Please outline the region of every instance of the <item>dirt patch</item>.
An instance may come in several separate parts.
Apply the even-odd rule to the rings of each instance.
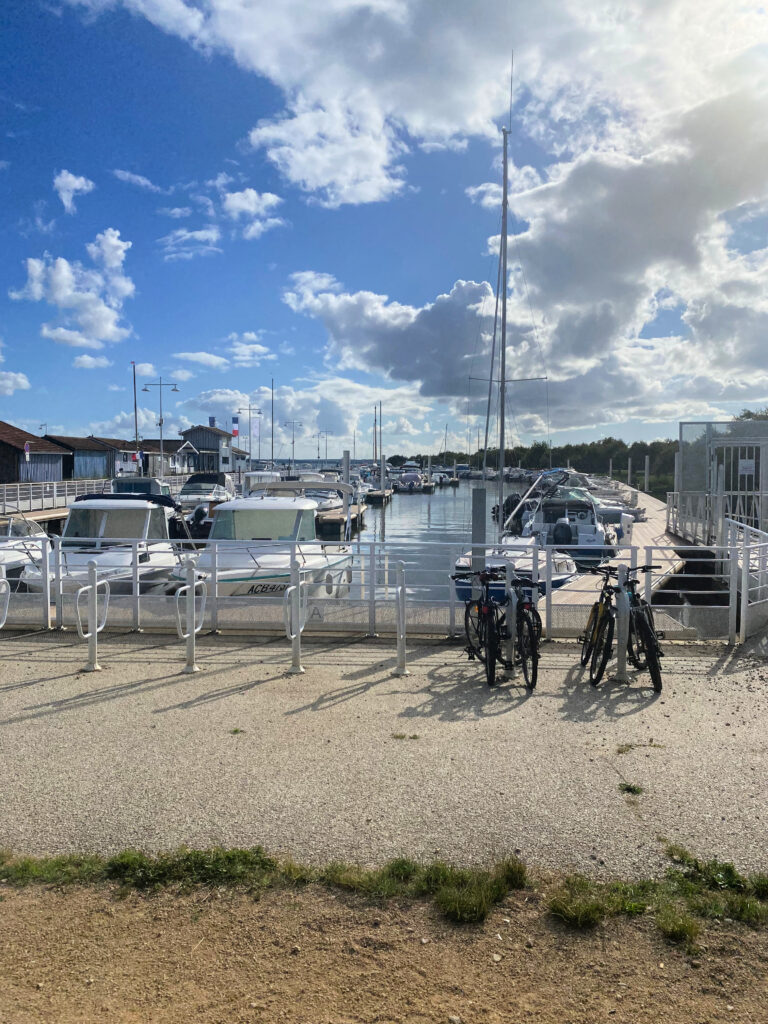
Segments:
[[[664,943],[650,920],[615,920],[589,934],[573,934],[543,914],[539,896],[530,892],[513,893],[480,927],[451,927],[427,903],[380,904],[313,886],[303,890],[266,892],[261,899],[229,892],[117,896],[107,888],[5,890],[0,903],[0,1022],[4,1024],[113,1022],[231,1024],[289,1021],[298,1024],[348,1024],[409,1021],[418,1024],[534,1021],[543,1024],[592,1024],[596,1021],[642,1024],[764,1020],[768,996],[768,933],[729,924],[708,926],[700,940],[701,951],[692,957]]]

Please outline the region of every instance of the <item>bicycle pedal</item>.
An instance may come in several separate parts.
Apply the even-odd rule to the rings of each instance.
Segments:
[[[586,639],[586,637],[584,634],[580,634],[577,638],[576,642],[580,644],[584,643]]]
[[[657,639],[661,640],[666,639],[665,633],[666,632],[662,630],[658,630],[657,629],[656,634]]]

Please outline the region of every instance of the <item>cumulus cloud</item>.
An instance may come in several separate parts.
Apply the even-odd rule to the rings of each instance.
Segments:
[[[172,379],[179,382],[185,382],[195,377],[195,372],[185,369],[178,369],[171,372]]]
[[[31,386],[27,376],[23,373],[8,371],[0,371],[0,395],[9,396],[18,390],[28,390]]]
[[[133,185],[150,192],[162,194],[165,190],[155,184],[145,176],[124,170],[118,169],[114,169],[112,172],[117,179],[127,184]]]
[[[204,255],[223,252],[217,244],[220,240],[221,234],[219,227],[214,223],[204,228],[193,230],[181,228],[175,230],[158,240],[164,250],[164,257],[165,261],[188,260],[200,255]]]
[[[234,333],[229,335],[230,349],[231,357],[235,366],[248,367],[257,367],[264,361],[276,360],[276,356],[260,341],[261,335],[255,332],[245,332],[241,335]]]
[[[79,194],[83,195],[89,193],[95,188],[95,184],[84,176],[77,176],[66,170],[60,170],[53,179],[53,188],[57,192],[66,212],[71,215],[76,212],[74,197]]]
[[[173,353],[175,358],[195,363],[210,368],[223,370],[229,368],[229,362],[226,358],[204,351],[198,351],[196,352],[187,352]]]
[[[310,272],[292,274],[290,287],[284,292],[284,300],[294,311],[320,319],[328,331],[330,353],[341,367],[378,371],[398,380],[418,381],[423,396],[465,395],[474,357],[488,349],[494,304],[493,295],[489,283],[457,281],[450,293],[438,296],[435,301],[419,308],[389,300],[387,296],[365,291],[350,294],[343,292],[339,283],[330,275]]]
[[[9,291],[10,297],[15,300],[44,301],[56,309],[59,315],[57,322],[44,323],[41,327],[41,336],[58,343],[80,348],[101,349],[105,344],[122,341],[132,333],[131,328],[122,322],[122,308],[125,300],[134,294],[133,281],[123,273],[123,264],[132,243],[121,239],[119,231],[109,227],[85,247],[93,265],[88,268],[78,261],[71,262],[62,257],[54,258],[47,253],[41,258],[26,259],[27,282],[21,289]]]
[[[135,364],[135,370],[137,377],[152,377],[157,376],[157,371],[153,363],[147,362],[143,362]]]
[[[202,50],[225,52],[244,67],[270,79],[285,94],[285,110],[255,127],[250,138],[290,181],[331,205],[376,201],[395,194],[403,188],[402,154],[413,139],[424,151],[461,146],[471,137],[497,138],[495,123],[506,112],[510,40],[514,41],[517,94],[527,99],[519,124],[550,153],[574,155],[605,146],[638,153],[660,112],[687,108],[764,74],[765,14],[758,5],[736,7],[725,0],[635,0],[618,8],[611,0],[578,5],[565,0],[543,0],[536,4],[496,2],[485,6],[479,18],[477,5],[460,0],[444,0],[437,18],[432,0],[375,0],[369,3],[316,4],[313,0],[287,0],[272,6],[247,0],[151,0],[67,0],[92,12],[120,5]]]
[[[96,369],[105,368],[113,364],[106,356],[92,356],[87,354],[83,354],[76,357],[73,361],[73,367],[80,369]]]

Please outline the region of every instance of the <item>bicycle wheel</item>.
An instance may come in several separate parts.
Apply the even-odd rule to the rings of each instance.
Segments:
[[[541,640],[543,629],[542,619],[535,605],[532,605],[530,611],[535,634],[536,644],[537,648],[539,647]]]
[[[645,649],[648,670],[650,674],[654,691],[658,693],[662,691],[662,676],[659,655],[658,642],[647,619],[643,616],[638,618],[637,627]]]
[[[594,645],[594,641],[595,627],[599,610],[599,603],[595,602],[592,606],[585,629],[582,642],[580,660],[582,666],[586,666],[590,659]]]
[[[536,687],[539,655],[534,620],[528,610],[521,610],[518,615],[517,630],[517,649],[526,686],[530,691]]]
[[[470,601],[465,608],[465,632],[469,648],[474,656],[484,662],[485,656],[483,642],[482,617],[481,606],[479,601]]]
[[[605,610],[597,630],[590,664],[589,675],[591,684],[595,686],[600,682],[611,654],[612,644],[615,625],[615,613],[612,608]]]
[[[637,670],[644,671],[647,667],[647,656],[643,633],[639,626],[639,622],[645,620],[642,610],[637,606],[630,609],[630,614],[628,626],[627,653],[628,660]]]
[[[482,658],[484,662],[488,686],[493,687],[496,682],[496,664],[498,652],[498,641],[495,612],[491,609],[483,615],[481,627],[483,631],[483,638],[485,650]]]

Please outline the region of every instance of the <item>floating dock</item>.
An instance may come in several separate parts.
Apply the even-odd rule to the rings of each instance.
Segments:
[[[392,498],[393,492],[390,488],[383,491],[377,490],[369,491],[366,495],[366,500],[368,504],[375,505],[387,505]]]
[[[347,519],[342,508],[317,513],[317,520],[318,534],[325,539],[344,539]],[[363,528],[364,524],[365,504],[352,504],[349,509],[349,516],[351,532],[355,533]]]

